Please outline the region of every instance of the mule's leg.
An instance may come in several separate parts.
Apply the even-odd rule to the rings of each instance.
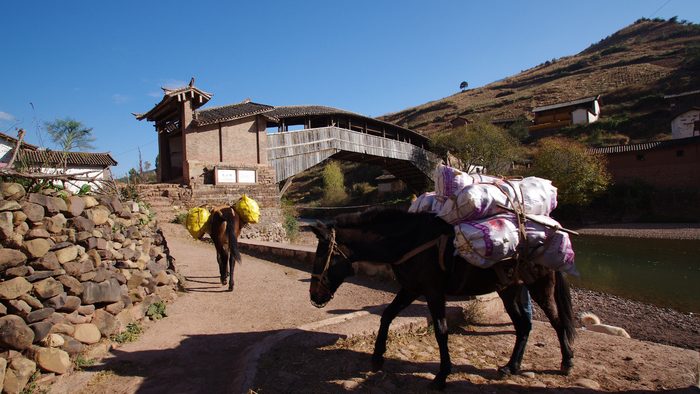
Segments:
[[[229,285],[228,290],[233,292],[234,284],[234,269],[236,258],[240,259],[240,254],[238,250],[237,238],[236,229],[236,225],[233,218],[228,218],[227,221],[228,245],[229,247],[228,266],[229,270]]]
[[[225,286],[227,283],[228,269],[228,265],[229,255],[224,246],[225,245],[220,245],[216,242],[215,242],[217,253],[217,261],[219,265],[220,274],[220,278],[221,284]]]
[[[498,368],[499,373],[503,375],[508,375],[517,374],[520,369],[529,334],[532,328],[532,324],[521,301],[521,286],[512,285],[499,292],[505,308],[514,325],[516,335],[516,339],[513,351],[509,362],[504,366]]]
[[[448,330],[446,318],[445,303],[445,296],[442,294],[435,294],[437,295],[426,296],[426,298],[433,322],[436,340],[438,344],[440,353],[440,368],[438,373],[428,387],[434,390],[443,390],[446,386],[446,378],[451,372],[451,363],[448,346]]]
[[[573,351],[570,346],[573,342],[575,332],[570,294],[568,283],[563,273],[557,272],[548,275],[529,286],[530,293],[533,300],[540,306],[552,325],[556,332],[559,340],[562,355],[561,372],[567,376],[574,365],[572,361],[573,357]]]
[[[401,311],[407,307],[418,298],[418,295],[408,291],[402,288],[388,307],[383,311],[381,319],[380,326],[375,343],[374,352],[372,358],[372,371],[377,372],[383,368],[384,360],[383,356],[386,350],[386,342],[390,325],[393,320]]]

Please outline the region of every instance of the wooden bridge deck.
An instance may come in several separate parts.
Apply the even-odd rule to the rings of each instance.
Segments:
[[[268,162],[274,167],[276,176],[275,182],[279,182],[303,171],[330,157],[337,159],[374,164],[381,166],[415,190],[420,191],[431,184],[435,168],[441,160],[434,154],[413,144],[336,127],[319,128],[267,134],[267,146]]]

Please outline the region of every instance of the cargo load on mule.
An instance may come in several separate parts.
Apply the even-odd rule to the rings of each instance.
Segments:
[[[228,285],[228,290],[232,292],[234,285],[233,275],[235,262],[241,262],[241,258],[237,240],[243,228],[250,223],[258,223],[260,212],[258,203],[244,194],[233,206],[215,207],[210,211],[203,207],[197,207],[190,210],[186,216],[186,226],[192,237],[199,240],[205,233],[209,233],[217,251],[217,260],[220,272],[220,280],[222,285]]]
[[[572,231],[563,229],[557,221],[548,215],[557,207],[557,190],[549,180],[536,177],[516,178],[504,178],[475,174],[468,174],[454,168],[440,165],[436,171],[435,191],[426,193],[418,197],[411,205],[408,212],[431,212],[454,226],[455,236],[454,240],[455,252],[473,265],[483,268],[489,268],[506,259],[525,259],[545,266],[553,270],[579,276],[574,264],[574,254],[569,236]]]

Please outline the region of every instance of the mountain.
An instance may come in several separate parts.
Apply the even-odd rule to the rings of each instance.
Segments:
[[[448,97],[384,116],[378,118],[429,135],[451,129],[451,121],[459,117],[472,121],[478,118],[497,120],[520,118],[532,120],[532,108],[600,95],[602,101],[601,118],[595,127],[602,129],[608,138],[595,138],[596,145],[619,144],[621,137],[633,143],[670,138],[670,112],[663,96],[700,89],[700,25],[678,21],[675,17],[667,21],[660,19],[651,20],[643,18],[594,44],[577,55],[551,60],[515,75],[479,88],[463,91]],[[543,134],[534,132],[529,142]]]

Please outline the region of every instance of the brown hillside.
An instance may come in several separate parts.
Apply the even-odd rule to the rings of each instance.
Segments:
[[[471,120],[481,116],[493,120],[523,117],[532,120],[532,108],[601,94],[602,103],[602,120],[617,118],[625,120],[614,123],[609,133],[628,135],[633,143],[670,137],[668,105],[663,101],[663,95],[700,89],[700,75],[698,71],[700,40],[700,25],[677,23],[673,17],[671,21],[655,20],[640,20],[593,45],[577,55],[549,61],[518,74],[476,89],[467,90],[442,99],[378,118],[413,129],[427,135],[449,129],[451,120],[459,116]]]

